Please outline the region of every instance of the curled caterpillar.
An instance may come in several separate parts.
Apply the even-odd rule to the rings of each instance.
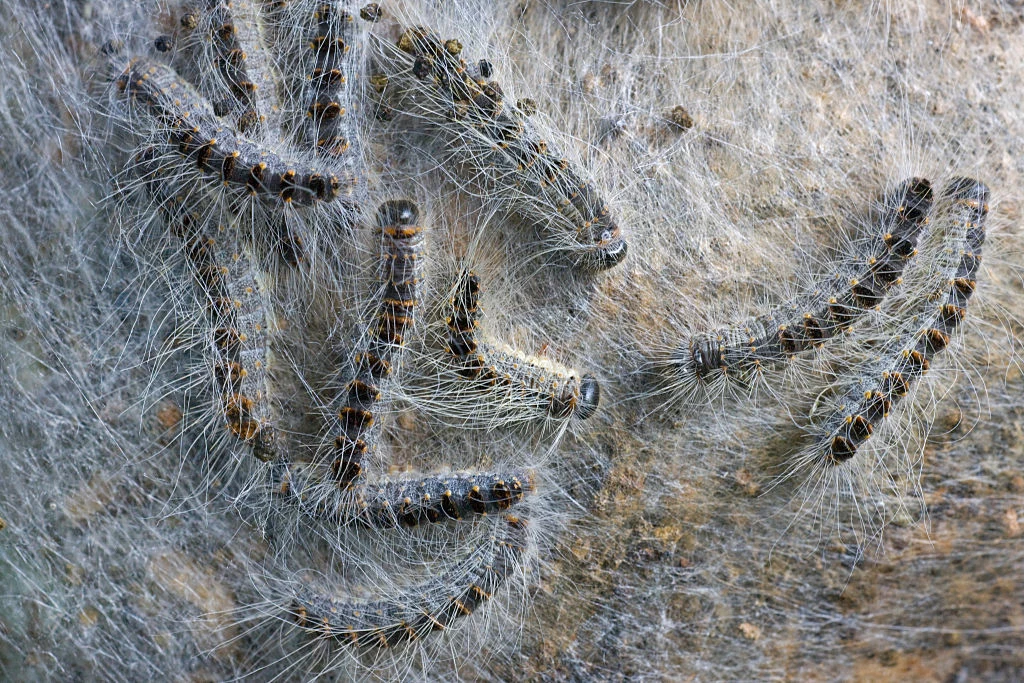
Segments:
[[[458,365],[457,372],[459,376],[477,383],[482,389],[499,393],[497,403],[509,410],[535,412],[554,419],[575,418],[583,421],[595,415],[600,401],[600,383],[590,375],[581,376],[575,371],[545,359],[528,356],[505,345],[479,340],[477,332],[481,312],[479,304],[480,280],[475,273],[470,272],[462,277],[458,288],[451,301],[452,314],[448,319],[448,350]]]
[[[749,388],[769,370],[799,354],[819,347],[831,338],[847,331],[866,312],[877,307],[901,278],[905,266],[917,253],[918,239],[929,220],[933,195],[930,182],[921,178],[912,178],[902,182],[886,199],[877,239],[873,241],[867,258],[854,264],[841,264],[828,280],[815,286],[812,293],[774,308],[766,314],[713,332],[696,335],[673,352],[669,363],[676,387],[688,393],[701,388],[710,393],[729,385]]]
[[[975,292],[977,271],[980,266],[988,207],[989,191],[986,185],[974,179],[957,176],[944,187],[941,198],[950,204],[950,219],[955,229],[950,231],[958,261],[951,266],[945,285],[946,289],[927,296],[921,314],[915,317],[912,329],[889,346],[880,367],[862,368],[858,375],[870,378],[851,388],[840,410],[822,422],[817,436],[824,463],[839,464],[851,459],[882,422],[887,419],[897,403],[908,395],[913,385],[927,373],[934,358],[949,346],[952,336],[966,317],[968,303]]]
[[[554,248],[570,255],[579,266],[600,271],[616,265],[625,258],[628,249],[620,228],[593,182],[543,138],[526,113],[504,101],[501,85],[481,72],[474,76],[461,56],[462,44],[454,39],[445,41],[427,28],[410,28],[402,34],[394,54],[395,64],[377,86],[394,94],[418,119],[430,122],[441,134],[435,139],[443,144],[445,153],[465,176],[504,202],[508,210],[540,225],[552,239]]]
[[[277,197],[287,203],[308,204],[318,201],[331,201],[338,195],[340,184],[336,176],[322,173],[313,168],[297,164],[289,165],[274,153],[220,125],[209,103],[175,73],[171,67],[140,57],[132,59],[116,82],[118,90],[126,96],[133,111],[141,111],[155,117],[160,131],[167,135],[166,147],[205,174],[219,177],[225,184],[247,189],[250,194]]]
[[[501,530],[452,570],[422,585],[390,599],[367,602],[346,602],[306,592],[296,596],[288,610],[296,625],[316,638],[328,638],[350,646],[368,649],[386,648],[417,640],[437,631],[443,631],[451,627],[457,619],[470,615],[480,606],[489,601],[520,563],[527,546],[527,521],[507,514],[500,523]]]

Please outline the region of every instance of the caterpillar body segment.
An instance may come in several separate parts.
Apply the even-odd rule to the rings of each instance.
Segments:
[[[360,122],[363,105],[361,79],[368,26],[373,20],[358,18],[363,14],[358,3],[342,0],[291,0],[274,4],[267,9],[270,32],[280,49],[278,56],[284,77],[281,86],[286,127],[282,134],[297,147],[307,151],[340,179],[340,201],[349,212],[348,220],[352,223],[367,200],[368,188]]]

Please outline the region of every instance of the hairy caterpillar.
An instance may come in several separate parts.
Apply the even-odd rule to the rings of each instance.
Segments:
[[[272,459],[276,451],[276,431],[272,424],[272,410],[267,393],[267,371],[268,317],[262,291],[255,277],[255,266],[250,248],[243,245],[242,230],[238,229],[241,217],[219,213],[209,206],[181,192],[172,193],[170,183],[163,179],[164,171],[156,162],[156,150],[147,148],[135,158],[144,183],[174,235],[180,240],[196,285],[201,292],[212,334],[210,341],[213,353],[213,373],[219,389],[221,409],[230,432],[251,446],[254,456],[265,461]]]
[[[397,200],[384,203],[379,209],[376,219],[381,238],[381,272],[382,288],[379,306],[374,315],[374,321],[361,342],[362,346],[353,355],[355,368],[353,377],[343,391],[342,403],[336,412],[338,420],[331,469],[339,486],[346,487],[363,473],[362,461],[370,447],[364,438],[375,423],[374,408],[382,396],[381,383],[392,374],[396,353],[404,346],[404,336],[413,321],[417,303],[417,287],[421,278],[420,253],[423,243],[422,227],[418,225],[419,211],[415,204],[406,200]]]
[[[950,203],[952,253],[959,258],[952,263],[945,284],[947,289],[924,297],[920,311],[912,319],[911,330],[897,338],[896,342],[887,346],[881,366],[858,368],[858,375],[870,378],[851,388],[839,411],[824,420],[816,430],[816,439],[824,463],[839,464],[853,458],[858,449],[890,415],[896,404],[909,394],[914,384],[927,373],[934,358],[949,346],[951,338],[965,318],[967,305],[976,290],[976,274],[980,266],[988,207],[989,191],[986,185],[974,179],[957,176],[944,187],[941,198]]]
[[[501,531],[490,536],[489,540],[453,569],[439,577],[411,590],[407,594],[372,602],[346,602],[308,593],[297,595],[288,610],[297,627],[319,638],[329,638],[351,646],[372,649],[385,648],[417,640],[433,632],[447,630],[459,618],[470,615],[481,605],[489,601],[518,565],[526,549],[527,521],[508,514],[500,521]]]
[[[371,528],[415,527],[421,524],[460,520],[472,516],[482,516],[503,511],[522,501],[524,496],[534,491],[534,474],[526,469],[512,469],[502,473],[455,473],[407,479],[383,480],[352,485],[352,496],[336,493],[299,498],[299,507],[308,516],[338,524],[356,523]],[[310,491],[317,474],[316,467],[293,463],[280,481],[279,493],[287,495],[294,491]]]
[[[924,227],[928,224],[933,192],[929,180],[911,177],[903,182],[885,199],[877,237],[872,241],[868,257],[855,263],[839,265],[836,272],[826,281],[815,285],[811,294],[778,306],[766,314],[714,332],[696,335],[673,352],[669,362],[674,390],[688,395],[700,390],[712,393],[734,386],[750,389],[770,369],[801,353],[818,348],[828,340],[847,331],[860,317],[880,304],[893,286],[899,283],[907,262],[917,254],[917,242]]]
[[[340,183],[334,174],[324,175],[314,168],[297,164],[289,165],[272,152],[220,125],[208,103],[169,67],[142,57],[131,59],[128,66],[116,81],[117,89],[126,95],[135,112],[141,109],[153,116],[167,135],[167,145],[185,160],[195,163],[196,168],[208,175],[218,176],[225,184],[245,188],[253,195],[275,196],[286,202],[300,205],[320,201],[330,202],[338,195]]]
[[[458,364],[457,375],[476,383],[482,390],[499,394],[498,404],[510,411],[525,411],[560,420],[572,417],[585,421],[596,413],[600,400],[600,386],[595,377],[588,375],[580,376],[577,372],[548,360],[528,356],[505,345],[479,340],[477,334],[481,312],[479,304],[480,278],[470,271],[461,277],[456,291],[451,300],[452,313],[448,320],[448,351]]]
[[[312,54],[312,66],[308,69],[309,93],[305,116],[304,138],[322,153],[337,156],[347,152],[356,136],[348,133],[346,123],[353,115],[345,104],[356,84],[353,80],[356,68],[359,64],[358,55],[353,53],[353,39],[359,29],[353,26],[355,21],[351,13],[333,3],[317,3],[313,13],[315,28],[308,42],[309,50]]]
[[[198,216],[191,214],[179,219],[177,230],[186,245],[186,251],[199,284],[205,289],[208,299],[216,354],[215,375],[221,387],[224,412],[230,432],[251,445],[256,458],[267,461],[274,456],[276,439],[266,388],[266,345],[267,323],[260,290],[253,275],[251,255],[239,245],[231,244],[237,240],[237,232],[218,225],[216,234],[195,227]]]
[[[462,46],[458,40],[443,40],[427,28],[410,28],[403,33],[392,56],[393,63],[378,87],[395,95],[417,118],[428,121],[438,130],[447,157],[459,167],[465,176],[501,198],[508,210],[537,223],[552,237],[554,249],[568,253],[579,266],[597,270],[613,267],[624,259],[628,250],[620,228],[593,182],[585,178],[583,171],[566,159],[542,136],[525,111],[505,102],[501,84],[489,80],[489,67],[472,76],[465,60],[461,58]]]
[[[208,49],[204,40],[209,39],[213,54],[211,60],[224,87],[209,87],[204,89],[213,92],[227,90],[235,101],[233,106],[226,100],[214,101],[214,107],[223,109],[224,114],[232,113],[238,129],[241,133],[257,135],[268,123],[268,118],[277,108],[277,84],[279,80],[267,58],[265,46],[263,20],[256,0],[203,0],[204,7],[196,3],[183,14],[180,24],[197,49]],[[200,82],[208,79],[211,74],[197,73]]]

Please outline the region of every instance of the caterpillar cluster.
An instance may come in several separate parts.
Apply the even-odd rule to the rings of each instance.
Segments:
[[[474,613],[527,558],[526,517],[506,513],[536,491],[536,472],[530,467],[498,465],[489,472],[462,471],[397,477],[373,470],[386,460],[380,449],[381,431],[405,346],[422,300],[427,234],[418,206],[409,198],[382,202],[372,219],[377,278],[371,304],[357,322],[363,327],[352,348],[339,343],[332,354],[341,361],[340,390],[323,404],[324,419],[311,413],[304,419],[321,423],[330,436],[310,450],[307,438],[280,419],[302,409],[288,406],[276,376],[295,373],[270,361],[289,357],[288,313],[277,311],[290,300],[274,286],[296,273],[329,302],[339,302],[343,279],[322,270],[344,264],[316,253],[324,225],[342,224],[332,237],[358,241],[364,173],[358,170],[359,130],[354,114],[360,110],[361,32],[352,9],[337,2],[290,3],[267,6],[240,1],[187,4],[177,23],[182,49],[164,60],[143,55],[132,56],[114,80],[116,109],[135,121],[127,136],[143,142],[120,176],[130,179],[122,205],[141,216],[156,208],[176,238],[204,307],[206,367],[211,368],[218,421],[258,462],[249,489],[270,491],[271,518],[296,509],[303,523],[326,538],[351,528],[385,530],[476,520],[497,530],[456,567],[410,590],[431,600],[399,619],[394,610],[419,603],[405,595],[384,596],[373,608],[304,590],[290,609],[297,628],[318,638],[334,635],[340,645],[396,645],[451,626],[456,618]],[[474,297],[471,308],[453,313],[466,319],[460,342],[474,352],[454,355],[465,381],[508,388],[508,402],[557,420],[590,418],[599,406],[598,380],[472,336],[478,314]],[[587,258],[605,267],[621,261],[626,246],[594,186],[563,160],[556,163],[559,172],[539,185],[558,183],[559,200],[587,232]],[[371,4],[358,12],[364,24],[380,20],[381,10]],[[274,237],[292,224],[300,230],[297,238],[280,246]],[[285,161],[278,149],[294,149],[294,161]],[[314,404],[329,391],[313,386]],[[292,44],[274,59],[268,49]],[[454,595],[437,607],[435,594]],[[159,38],[155,45],[160,53],[170,39]]]
[[[1019,373],[999,377],[1000,338],[972,333],[997,304],[1008,327],[1020,302],[1009,231],[1018,202],[1004,195],[986,241],[987,187],[964,177],[942,186],[911,178],[888,194],[867,238],[806,295],[653,353],[649,338],[724,301],[748,264],[778,273],[795,259],[779,257],[791,235],[824,236],[853,213],[859,182],[906,154],[906,132],[879,127],[895,111],[913,127],[911,167],[969,166],[1012,188],[1012,166],[985,152],[1019,129],[987,59],[933,84],[919,78],[925,61],[953,66],[1001,41],[973,40],[935,58],[900,60],[898,74],[869,50],[962,37],[922,11],[920,32],[889,28],[915,19],[899,8],[862,30],[854,5],[817,7],[629,4],[603,7],[549,7],[451,3],[378,7],[327,0],[8,1],[0,4],[0,117],[1,187],[0,478],[13,484],[0,512],[0,677],[260,679],[673,677],[704,670],[724,679],[809,677],[899,669],[943,640],[947,678],[1018,663],[1014,569],[1019,564],[1021,487],[1012,436],[1019,413]],[[814,540],[756,482],[796,449],[775,491],[804,480],[799,507],[852,490],[857,514],[876,511],[895,523],[871,558],[847,517]],[[933,525],[926,532],[899,518],[905,485],[919,486]],[[545,254],[521,260],[517,233],[492,234],[510,219],[543,233]],[[939,405],[950,357],[975,380]],[[651,393],[664,389],[691,412],[653,417]],[[613,234],[628,215],[630,264],[595,274],[627,254],[621,232],[604,244],[590,228]],[[609,162],[593,176],[573,161],[578,146]],[[1000,126],[961,124],[983,108]],[[548,132],[541,109],[575,138]],[[528,83],[541,104],[511,96]],[[590,273],[552,268],[567,259]],[[634,189],[613,203],[606,189]],[[818,634],[794,650],[791,636]],[[113,68],[95,81],[96,60]]]
[[[295,460],[283,460],[275,465],[275,491],[295,501],[308,516],[344,524],[354,519],[365,526],[384,528],[460,519],[465,516],[484,515],[509,508],[533,490],[533,475],[521,469],[491,474],[433,476],[416,480],[373,480],[364,472],[364,460],[374,448],[374,438],[386,382],[392,379],[407,333],[413,324],[421,275],[423,236],[418,207],[408,200],[392,200],[381,205],[375,219],[380,238],[380,279],[376,306],[365,333],[351,355],[352,374],[333,409],[335,435],[326,452],[329,466]]]

